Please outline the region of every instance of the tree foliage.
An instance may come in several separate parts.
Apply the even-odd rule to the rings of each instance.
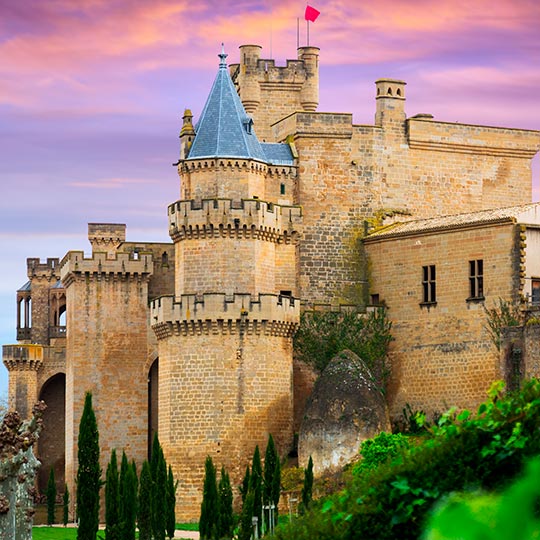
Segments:
[[[138,502],[137,498],[138,484],[137,474],[135,462],[129,464],[125,452],[123,452],[120,476],[120,507],[120,526],[121,534],[120,536],[122,540],[135,540],[135,534]]]
[[[313,482],[314,478],[313,473],[313,463],[312,458],[310,455],[307,468],[305,469],[304,480],[301,496],[302,509],[304,512],[308,510],[310,506],[312,499]]]
[[[219,511],[218,538],[221,539],[228,539],[232,538],[233,528],[233,494],[229,476],[224,467],[221,470],[220,480],[218,485]]]
[[[47,503],[47,524],[50,525],[54,524],[56,521],[56,517],[55,513],[56,509],[56,498],[57,492],[54,472],[54,468],[51,466],[47,487],[46,493]]]
[[[262,522],[262,507],[263,503],[262,498],[262,485],[263,481],[262,474],[262,466],[258,444],[255,448],[252,461],[249,490],[251,490],[253,494],[253,517],[258,517],[258,527],[260,533]]]
[[[382,432],[372,439],[365,440],[361,445],[360,452],[362,459],[353,466],[353,474],[358,475],[364,474],[368,471],[375,469],[382,464],[399,456],[400,453],[410,448],[409,439],[401,433],[394,434]]]
[[[145,460],[142,467],[139,484],[139,491],[137,512],[139,535],[139,540],[152,540],[152,493],[153,489],[152,484],[152,478],[150,464]]]
[[[65,486],[63,498],[63,525],[66,527],[69,521],[69,510],[70,496],[67,484]]]
[[[485,327],[493,343],[499,352],[501,348],[501,334],[504,327],[518,326],[523,323],[523,316],[521,313],[518,305],[499,298],[497,303],[491,308],[483,307],[486,315],[486,325]]]
[[[76,480],[77,484],[77,508],[79,519],[79,525],[77,531],[77,540],[95,540],[99,525],[99,509],[100,505],[99,494],[102,483],[101,474],[98,426],[92,404],[92,393],[86,392],[84,407],[80,422],[78,438],[78,467]]]
[[[216,473],[216,470],[211,457],[207,456],[205,463],[205,471],[203,489],[203,497],[201,505],[201,512],[199,522],[199,532],[201,540],[213,540],[216,538],[219,525],[219,504]]]
[[[168,471],[166,495],[167,499],[167,507],[166,530],[168,538],[173,538],[175,533],[175,529],[176,521],[175,516],[176,494],[177,483],[175,482],[172,467],[169,465]]]
[[[304,312],[301,316],[300,326],[294,337],[294,351],[297,358],[314,367],[317,371],[322,372],[331,359],[340,352],[346,349],[350,350],[359,356],[364,362],[372,374],[379,388],[384,389],[390,373],[390,368],[387,358],[388,346],[392,340],[391,331],[391,323],[387,317],[385,308],[381,308],[366,314],[355,311],[346,311]]]
[[[106,509],[105,514],[106,530],[105,528],[106,540],[120,540],[120,514],[119,509],[120,501],[118,468],[116,450],[112,449],[111,456],[106,472],[105,495],[105,505]]]
[[[164,540],[166,533],[167,503],[167,471],[166,464],[162,448],[159,442],[157,433],[155,433],[152,448],[151,467],[153,491],[152,498],[152,528],[154,540]]]
[[[265,521],[269,521],[271,514],[273,517],[273,523],[269,529],[273,529],[277,523],[278,515],[278,506],[281,488],[281,468],[279,455],[276,449],[272,435],[270,433],[268,440],[265,455],[263,478],[263,501],[264,505],[273,505],[274,509],[272,513],[268,512],[268,517]]]
[[[437,424],[430,429],[431,435],[393,460],[352,479],[345,490],[327,499],[314,502],[309,513],[285,529],[277,529],[276,538],[293,538],[303,540],[316,537],[321,540],[389,539],[417,540],[420,536],[426,519],[433,505],[449,493],[472,488],[490,490],[503,488],[519,474],[527,459],[540,453],[540,381],[532,380],[524,384],[521,391],[504,395],[502,382],[492,387],[489,399],[478,408],[477,412],[451,410],[440,417]]]

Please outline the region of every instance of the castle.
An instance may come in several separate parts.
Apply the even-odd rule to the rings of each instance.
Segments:
[[[209,455],[226,466],[237,484],[256,443],[263,447],[271,432],[282,454],[289,449],[314,378],[309,369],[293,360],[292,339],[303,309],[385,305],[393,322],[392,371],[387,401],[393,416],[407,403],[433,412],[447,405],[475,406],[493,380],[508,375],[508,369],[486,331],[483,307],[500,298],[540,304],[540,204],[531,204],[531,161],[540,147],[540,132],[442,122],[427,114],[405,117],[406,82],[388,79],[376,80],[375,124],[353,125],[351,114],[318,112],[319,48],[299,47],[298,58],[281,67],[262,57],[259,45],[240,46],[240,63],[228,65],[222,52],[215,80],[197,123],[186,109],[180,134],[180,199],[168,206],[170,243],[126,242],[126,225],[89,223],[88,232],[92,255],[70,250],[63,258],[27,259],[28,282],[17,291],[17,344],[3,346],[3,361],[9,371],[9,404],[27,416],[35,400],[42,399],[48,404],[37,454],[43,463],[38,484],[43,492],[51,466],[61,487],[65,481],[73,492],[77,461],[77,432],[86,391],[92,391],[99,426],[103,470],[113,448],[123,449],[141,465],[155,431],[179,482],[177,498],[180,519],[198,518],[205,456]],[[524,346],[519,359],[531,373]]]

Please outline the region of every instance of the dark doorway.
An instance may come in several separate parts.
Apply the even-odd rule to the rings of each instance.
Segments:
[[[159,386],[159,359],[156,359],[151,365],[148,376],[148,458],[150,461],[151,453],[151,448],[154,435],[158,430],[158,408]]]
[[[43,429],[38,440],[38,458],[42,463],[38,473],[38,488],[41,495],[45,493],[51,468],[54,468],[55,479],[58,493],[63,493],[65,482],[65,394],[66,378],[64,373],[60,373],[47,380],[41,389],[39,399],[44,401],[47,406],[43,415]]]

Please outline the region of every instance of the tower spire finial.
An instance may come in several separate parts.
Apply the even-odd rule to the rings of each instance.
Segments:
[[[222,50],[220,54],[218,55],[220,59],[220,68],[227,68],[226,59],[228,55],[225,53],[224,44],[223,42],[222,44]]]

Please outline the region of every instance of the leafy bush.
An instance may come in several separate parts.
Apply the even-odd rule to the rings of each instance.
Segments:
[[[346,349],[350,350],[359,356],[370,370],[376,382],[380,388],[384,388],[390,373],[390,367],[387,361],[387,352],[389,344],[392,340],[391,332],[391,323],[386,316],[386,311],[383,307],[372,312],[365,314],[357,311],[327,312],[304,312],[301,316],[300,326],[294,337],[294,351],[296,356],[304,362],[314,367],[317,371],[322,372],[330,360],[337,354]]]
[[[400,433],[396,434],[382,432],[374,438],[364,441],[361,446],[360,451],[362,459],[353,466],[353,475],[358,476],[374,469],[380,465],[389,461],[395,458],[403,451],[410,447],[407,437]]]
[[[540,537],[540,520],[537,512],[540,489],[538,482],[540,475],[540,459],[536,458],[528,464],[526,474],[513,483],[502,495],[481,493],[453,494],[440,505],[430,520],[423,536],[424,540],[442,540],[452,538],[458,538],[462,540],[527,540]]]
[[[492,308],[483,307],[487,318],[487,324],[485,327],[488,332],[493,343],[500,352],[501,345],[501,332],[503,328],[513,326],[520,326],[523,322],[523,317],[518,305],[499,298],[497,304]]]
[[[427,515],[435,502],[449,492],[474,488],[491,489],[503,487],[520,472],[525,459],[540,453],[540,381],[533,380],[524,384],[522,391],[503,396],[503,383],[495,384],[490,393],[490,399],[481,405],[475,415],[466,410],[458,414],[454,409],[441,416],[437,426],[432,428],[432,437],[395,458],[391,463],[386,462],[370,472],[356,477],[343,492],[319,503],[305,516],[289,527],[279,528],[275,535],[277,539],[293,538],[300,540],[312,538],[353,540],[357,538],[382,540],[399,538],[405,540],[419,538]]]

